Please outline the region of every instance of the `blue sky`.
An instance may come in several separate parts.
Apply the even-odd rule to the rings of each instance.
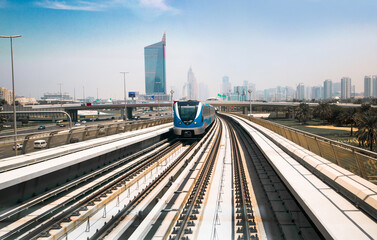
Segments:
[[[160,41],[165,29],[167,33],[167,86],[175,86],[181,88],[187,77],[187,71],[191,65],[199,82],[207,83],[213,96],[219,91],[222,76],[228,75],[233,85],[241,84],[245,80],[256,84],[257,89],[272,88],[278,85],[294,87],[301,82],[311,86],[320,86],[326,78],[338,82],[342,76],[350,76],[358,91],[363,91],[363,75],[377,74],[377,2],[370,0],[238,0],[234,1],[214,0],[109,0],[105,1],[95,0],[30,0],[0,0],[0,35],[23,34],[22,38],[14,40],[16,83],[16,95],[40,97],[45,92],[59,91],[59,83],[63,83],[62,89],[72,94],[75,87],[77,97],[82,97],[82,86],[85,86],[86,95],[95,96],[98,87],[100,97],[123,98],[122,76],[118,72],[125,71],[131,72],[127,76],[127,89],[144,92],[144,70],[143,47]],[[9,41],[0,38],[0,85],[10,88],[11,84]]]

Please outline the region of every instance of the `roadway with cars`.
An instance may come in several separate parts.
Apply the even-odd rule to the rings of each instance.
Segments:
[[[57,131],[61,133],[68,133],[69,127],[67,122],[64,122],[64,127],[57,126],[56,123],[43,125],[46,128],[42,130],[38,130],[39,126],[28,127],[27,129],[22,130],[18,131],[18,135],[23,135],[44,133],[46,134],[46,138],[44,138],[47,142],[47,137],[50,132]],[[0,133],[0,159],[10,157],[15,155],[15,151],[12,146],[14,146],[12,136],[14,132],[7,132],[3,134]],[[139,120],[155,119],[169,116],[169,112],[165,111],[161,112],[154,111],[150,112],[139,113],[135,114],[135,117],[139,116]],[[108,120],[104,121],[87,121],[85,124],[81,122],[78,126],[74,122],[72,128],[77,129],[84,128],[89,126],[93,126],[93,130],[97,128],[95,127],[100,124],[105,125],[118,122],[123,120]],[[67,140],[67,135],[63,135],[60,137],[55,137],[53,141],[50,144],[50,148],[66,144]],[[42,149],[35,149],[31,143],[26,146],[26,152],[36,151],[40,151]],[[70,142],[75,142],[76,137],[73,137]],[[18,148],[18,154],[21,154],[21,148]],[[137,121],[137,118],[129,122]],[[24,142],[20,141],[17,143],[21,144]],[[88,136],[89,139],[95,136]],[[90,133],[94,134],[94,130]]]

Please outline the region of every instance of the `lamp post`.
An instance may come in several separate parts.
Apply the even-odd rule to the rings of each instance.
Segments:
[[[12,90],[13,108],[14,127],[14,137],[15,153],[16,157],[18,153],[17,150],[17,135],[16,116],[16,112],[15,97],[15,93],[14,78],[14,74],[13,55],[13,49],[12,42],[13,38],[23,37],[21,36],[23,35],[14,35],[12,36],[0,36],[0,38],[8,38],[10,39],[11,51],[11,59],[12,77]]]
[[[171,102],[172,108],[171,112],[172,110],[171,115],[173,118],[173,111],[174,113],[173,107],[174,109],[173,101],[173,97],[174,91],[172,90],[170,91],[171,95]]]
[[[250,104],[250,117],[252,114],[252,107],[251,103],[252,105],[251,99],[251,95],[252,91],[253,90],[249,89],[248,88],[249,96],[250,100],[249,98]]]
[[[130,72],[121,72],[119,73],[123,74],[124,80],[124,100],[125,104],[124,111],[123,119],[126,120],[127,118],[126,119],[127,114],[127,110],[126,105],[127,104],[126,101],[126,80],[125,75]]]
[[[58,84],[60,87],[60,103],[62,109],[62,90],[61,89],[62,83],[58,83]]]

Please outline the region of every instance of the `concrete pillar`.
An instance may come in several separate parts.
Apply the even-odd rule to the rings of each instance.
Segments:
[[[128,107],[126,108],[127,112],[127,117],[128,119],[132,119],[132,112],[133,108],[132,107]]]
[[[78,118],[78,110],[74,109],[73,110],[69,110],[68,113],[71,117],[72,121],[73,122],[77,122]]]
[[[247,107],[243,107],[243,114],[247,114],[248,112],[248,108]]]
[[[121,111],[120,116],[121,114],[122,119],[123,118],[125,110],[124,112],[124,108],[122,108]]]

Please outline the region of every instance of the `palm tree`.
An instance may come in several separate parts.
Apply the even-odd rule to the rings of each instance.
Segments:
[[[350,135],[351,137],[353,134],[353,127],[355,126],[356,122],[356,118],[358,118],[357,110],[354,108],[350,108],[342,111],[341,114],[338,115],[339,122],[342,124],[349,125],[351,126],[351,130]]]
[[[311,110],[308,104],[304,103],[300,103],[300,104],[296,112],[296,117],[299,121],[300,123],[301,121],[305,124],[307,120],[309,120],[311,117]]]
[[[331,116],[331,109],[329,104],[327,103],[322,102],[315,108],[314,113],[314,114],[322,120],[324,125],[326,119],[327,121]]]
[[[368,111],[363,114],[360,114],[356,121],[357,121],[358,130],[356,134],[358,138],[359,142],[361,142],[364,146],[364,142],[366,142],[372,152],[373,148],[373,144],[377,142],[377,114],[372,111]]]

